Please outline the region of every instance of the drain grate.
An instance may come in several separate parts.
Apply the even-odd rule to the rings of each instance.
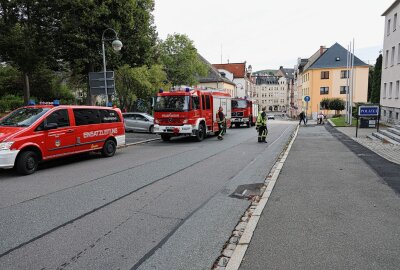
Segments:
[[[248,199],[248,200],[252,199],[257,196],[261,196],[262,190],[261,190],[264,186],[266,184],[262,183],[257,183],[253,184],[239,185],[236,189],[229,197],[240,199]]]

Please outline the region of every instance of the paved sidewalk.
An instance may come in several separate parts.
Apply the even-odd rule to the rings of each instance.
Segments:
[[[373,140],[367,137],[368,135],[372,135],[373,132],[376,132],[376,129],[359,129],[357,139],[356,136],[356,127],[335,127],[336,129],[345,134],[362,145],[373,151],[384,158],[390,161],[395,163],[400,164],[400,145],[395,145],[388,143],[383,143],[380,139]]]
[[[240,268],[244,270],[269,269],[399,269],[400,261],[399,251],[400,247],[400,166],[387,161],[342,135],[330,127],[316,126],[314,127],[301,127],[273,191],[260,219]],[[372,168],[368,164],[378,164]],[[391,170],[387,174],[381,170]],[[387,185],[388,180],[393,182]]]

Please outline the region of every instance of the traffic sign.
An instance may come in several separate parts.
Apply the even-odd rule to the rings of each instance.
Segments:
[[[304,96],[304,100],[305,102],[309,102],[311,98],[309,97],[311,96]]]
[[[90,91],[91,95],[105,95],[106,93],[105,89],[104,76],[104,72],[90,72],[89,75],[89,81]],[[107,91],[107,95],[111,95],[115,93],[115,85],[114,72],[112,71],[107,71],[106,73]]]
[[[359,110],[358,113],[359,117],[377,116],[379,115],[379,106],[375,106],[373,105],[371,106],[359,106]]]

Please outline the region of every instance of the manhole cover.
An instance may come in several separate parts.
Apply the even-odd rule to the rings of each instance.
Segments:
[[[238,186],[234,192],[228,197],[231,197],[241,199],[251,199],[256,196],[260,196],[261,194],[261,189],[264,185],[264,183],[255,183],[257,184],[252,184],[242,185]]]

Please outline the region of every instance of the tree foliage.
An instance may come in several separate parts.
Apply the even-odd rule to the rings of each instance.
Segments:
[[[0,2],[0,57],[2,61],[7,61],[24,74],[25,102],[29,97],[29,91],[30,87],[29,80],[33,72],[40,66],[47,66],[56,69],[57,65],[56,56],[56,47],[53,38],[58,29],[51,16],[55,7],[52,0],[35,1],[33,0],[9,0]]]
[[[138,67],[131,67],[128,65],[124,65],[117,70],[116,75],[116,86],[117,96],[119,103],[120,107],[126,110],[132,110],[137,100],[147,100],[154,95],[157,89],[165,87],[166,75],[161,65],[154,65],[149,68],[145,65]]]
[[[6,95],[25,96],[25,103],[30,95],[40,100],[58,98],[72,100],[71,89],[88,89],[88,73],[102,70],[102,36],[104,32],[107,66],[107,70],[118,70],[116,84],[119,103],[125,107],[132,107],[135,100],[150,98],[158,89],[174,85],[193,85],[197,83],[196,77],[207,74],[207,67],[200,59],[192,41],[185,35],[176,34],[168,36],[165,41],[158,40],[153,18],[154,0],[40,0],[7,0],[0,2],[0,62],[7,62],[6,68],[0,67],[0,97]],[[114,28],[123,44],[120,54],[112,50],[111,41],[116,37],[112,31],[103,32],[108,28]]]
[[[340,111],[345,109],[345,102],[343,99],[339,98],[324,98],[320,103],[321,108],[323,108],[329,110],[335,110],[335,114],[338,115]]]
[[[168,35],[165,41],[160,44],[161,61],[164,65],[168,80],[174,85],[193,85],[197,84],[197,77],[207,75],[207,67],[200,59],[197,50],[194,46],[192,41],[185,35],[177,34],[172,35]]]
[[[320,107],[323,109],[327,109],[329,108],[330,100],[329,98],[323,98],[320,103]]]
[[[372,79],[372,84],[371,97],[370,99],[371,103],[375,103],[379,104],[380,102],[380,92],[381,82],[382,62],[382,54],[380,54],[377,59],[374,69]]]

